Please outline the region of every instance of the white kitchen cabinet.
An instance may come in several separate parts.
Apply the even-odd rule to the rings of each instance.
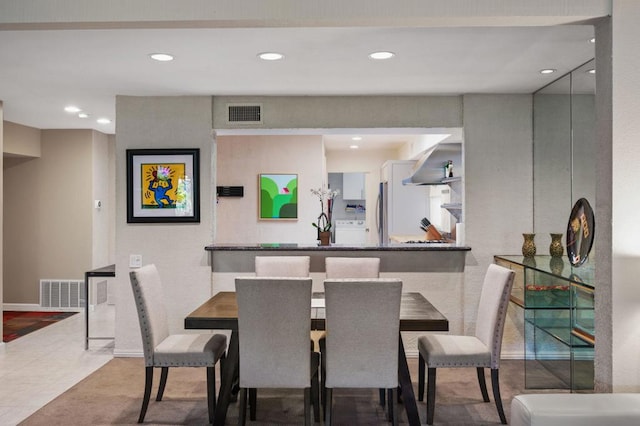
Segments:
[[[343,189],[342,196],[343,200],[365,200],[365,173],[343,173]]]

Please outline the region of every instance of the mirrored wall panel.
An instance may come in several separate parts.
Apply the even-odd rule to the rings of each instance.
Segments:
[[[539,249],[538,254],[547,254],[551,233],[563,233],[563,244],[569,216],[574,203],[581,198],[586,198],[594,208],[596,183],[595,170],[595,74],[590,71],[595,69],[595,61],[590,61],[533,94],[534,150],[533,154],[534,164],[534,230]]]

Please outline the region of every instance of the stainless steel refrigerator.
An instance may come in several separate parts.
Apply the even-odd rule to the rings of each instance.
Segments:
[[[380,182],[377,204],[377,219],[376,223],[380,244],[386,244],[390,242],[390,238],[400,236],[407,237],[411,236],[422,239],[425,233],[420,229],[420,222],[423,217],[429,218],[430,192],[428,186],[414,185],[403,185],[402,180],[411,174],[415,161],[408,161],[395,160],[385,162],[382,168],[382,182]]]

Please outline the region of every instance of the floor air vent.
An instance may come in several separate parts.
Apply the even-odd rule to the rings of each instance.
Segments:
[[[86,299],[84,292],[84,280],[63,280],[41,279],[40,282],[40,307],[65,308],[69,308],[84,307]]]
[[[256,124],[262,124],[262,106],[259,104],[228,104],[228,122],[231,123]]]

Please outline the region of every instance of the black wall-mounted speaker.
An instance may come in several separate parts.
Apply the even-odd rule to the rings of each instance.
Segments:
[[[244,186],[216,186],[217,197],[243,197],[244,193]]]

